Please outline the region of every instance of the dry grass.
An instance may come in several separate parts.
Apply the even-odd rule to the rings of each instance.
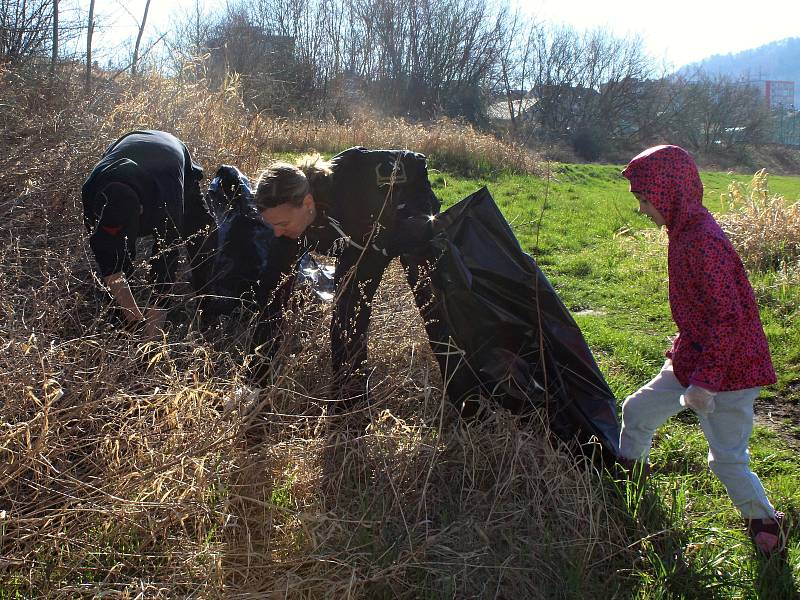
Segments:
[[[776,267],[785,272],[793,270],[800,260],[800,201],[789,205],[782,196],[769,194],[768,185],[768,173],[763,169],[756,173],[749,184],[745,185],[739,182],[732,182],[723,198],[731,212],[721,217],[721,224],[737,249],[745,265],[752,269],[759,270]]]
[[[152,75],[135,81],[99,82],[92,96],[84,97],[81,87],[69,79],[52,92],[42,92],[43,82],[32,80],[0,66],[4,95],[0,108],[0,139],[8,149],[8,154],[0,158],[0,181],[8,198],[23,196],[32,191],[51,195],[50,205],[65,209],[105,146],[126,131],[138,128],[161,129],[172,132],[186,142],[196,159],[209,170],[223,163],[234,164],[253,177],[278,153],[316,151],[333,154],[353,145],[407,148],[428,154],[436,164],[471,172],[502,170],[536,174],[544,170],[538,156],[525,148],[476,131],[472,126],[445,119],[428,124],[412,124],[402,120],[363,116],[346,123],[327,121],[281,119],[248,112],[241,101],[239,81],[232,75],[219,91],[209,92],[205,81],[189,82]]]
[[[237,384],[235,352],[212,347],[197,335],[176,331],[150,347],[84,326],[59,327],[60,308],[34,302],[27,309],[32,318],[41,317],[42,332],[31,334],[17,318],[4,328],[2,461],[4,585],[29,597],[70,597],[114,592],[114,597],[292,597],[494,597],[496,592],[546,598],[610,581],[617,552],[628,555],[625,529],[588,465],[577,465],[569,453],[551,448],[544,430],[524,428],[503,415],[465,429],[441,398],[435,368],[414,309],[394,310],[414,304],[397,269],[381,291],[372,338],[374,402],[365,411],[334,418],[327,415],[327,346],[320,318],[295,323],[294,345],[262,397],[272,408],[254,419],[224,410],[225,398]],[[47,285],[46,297],[63,296],[63,290]]]
[[[210,342],[191,328],[173,327],[161,341],[146,345],[105,328],[98,316],[106,300],[96,292],[80,226],[78,187],[106,143],[125,130],[146,126],[174,130],[207,165],[226,160],[255,173],[265,154],[280,149],[325,149],[322,140],[398,146],[400,138],[339,138],[327,138],[322,125],[305,137],[281,138],[298,128],[246,115],[233,89],[211,94],[191,85],[145,80],[143,86],[103,92],[90,102],[68,89],[60,100],[38,100],[23,84],[5,102],[2,136],[10,152],[0,160],[0,266],[0,399],[0,598],[187,598],[430,598],[591,596],[617,581],[616,568],[632,566],[634,558],[619,503],[606,497],[591,466],[550,445],[546,432],[498,413],[483,423],[465,428],[442,399],[437,371],[404,279],[395,265],[376,298],[371,340],[373,403],[363,411],[331,418],[325,402],[336,395],[328,380],[327,307],[291,317],[290,343],[261,398],[265,411],[255,416],[226,410],[226,400],[239,383],[249,323],[231,323],[225,336]]]
[[[539,173],[543,167],[539,157],[523,146],[502,141],[493,136],[479,132],[470,125],[443,118],[433,123],[413,124],[398,118],[383,118],[375,116],[358,116],[345,123],[308,119],[285,119],[247,113],[240,100],[238,82],[235,77],[229,78],[221,92],[209,93],[205,82],[185,83],[155,77],[141,84],[145,89],[130,90],[113,112],[105,127],[113,134],[132,126],[167,129],[186,141],[199,157],[211,164],[234,163],[247,173],[255,174],[274,153],[316,151],[324,153],[335,153],[355,145],[377,148],[407,148],[429,155],[439,164],[466,170],[507,170],[525,173]]]

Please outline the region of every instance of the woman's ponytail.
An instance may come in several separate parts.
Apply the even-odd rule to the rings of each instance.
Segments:
[[[308,154],[299,158],[294,165],[283,161],[277,161],[262,172],[258,180],[255,197],[255,203],[258,209],[272,208],[287,203],[298,205],[302,204],[303,198],[310,193],[320,179],[332,174],[332,165],[318,154]]]

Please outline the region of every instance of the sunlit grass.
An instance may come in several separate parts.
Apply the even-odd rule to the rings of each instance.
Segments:
[[[4,89],[3,134],[11,150],[0,159],[1,240],[0,315],[0,465],[0,598],[146,597],[565,598],[787,598],[795,586],[791,575],[755,558],[725,491],[705,466],[706,445],[692,416],[685,413],[658,432],[653,454],[653,476],[644,486],[617,484],[546,440],[546,432],[496,412],[485,422],[465,427],[442,397],[439,375],[402,274],[393,266],[375,302],[370,351],[376,374],[372,406],[334,419],[326,408],[336,393],[329,382],[328,308],[292,314],[288,345],[261,398],[270,411],[255,416],[229,410],[232,391],[241,384],[243,353],[252,330],[245,317],[214,340],[176,325],[150,346],[107,328],[98,316],[108,300],[96,291],[80,222],[78,187],[107,142],[132,127],[160,127],[177,133],[209,169],[225,161],[252,175],[276,154],[316,149],[330,154],[353,144],[407,147],[429,153],[433,186],[448,206],[487,184],[527,250],[532,252],[575,316],[619,399],[655,374],[674,328],[666,302],[666,241],[639,215],[615,166],[543,165],[534,156],[450,122],[425,129],[399,122],[297,123],[256,118],[241,107],[234,82],[220,93],[164,80],[117,84],[88,101],[76,89],[50,101],[16,79]],[[797,288],[781,272],[767,270],[752,277],[781,381],[768,392],[782,401],[796,400],[800,346]],[[776,504],[798,522],[798,456],[775,431],[757,427],[752,460]],[[734,175],[703,173],[710,207]],[[774,189],[790,200],[799,196],[800,178],[773,178]],[[789,558],[796,575],[800,550],[794,535]],[[190,299],[174,322],[194,315]]]

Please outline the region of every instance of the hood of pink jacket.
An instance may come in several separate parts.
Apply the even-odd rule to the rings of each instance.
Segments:
[[[631,192],[643,193],[647,199],[663,215],[669,235],[678,232],[696,217],[707,214],[707,210],[702,206],[703,187],[696,164],[690,155],[682,147],[671,145],[661,145],[647,149],[632,159],[622,173],[630,182]]]
[[[679,332],[668,355],[672,359],[675,376],[684,387],[694,384],[713,391],[730,391],[750,388],[774,383],[775,375],[754,295],[742,263],[730,242],[713,217],[702,204],[703,188],[695,162],[685,150],[676,146],[665,145],[651,148],[636,156],[622,173],[630,180],[631,191],[643,193],[665,219],[669,237],[668,255],[669,299],[672,315]]]

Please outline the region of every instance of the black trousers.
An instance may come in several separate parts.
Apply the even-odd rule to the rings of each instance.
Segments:
[[[181,233],[186,246],[189,262],[191,284],[196,294],[205,293],[212,273],[214,255],[217,249],[216,222],[208,211],[203,201],[199,181],[185,183],[184,198],[184,207]]]
[[[372,311],[372,302],[385,270],[393,258],[377,252],[363,252],[355,267],[337,279],[337,299],[331,324],[332,365],[336,382],[346,388],[360,380],[367,357],[367,333]],[[427,243],[418,246],[414,252],[402,253],[399,257],[425,327],[431,348],[438,363],[447,397],[466,415],[470,415],[476,409],[467,400],[477,392],[480,384],[464,362],[458,349],[452,345],[449,329],[442,313],[442,303],[435,297],[427,274],[435,267],[437,257]]]

